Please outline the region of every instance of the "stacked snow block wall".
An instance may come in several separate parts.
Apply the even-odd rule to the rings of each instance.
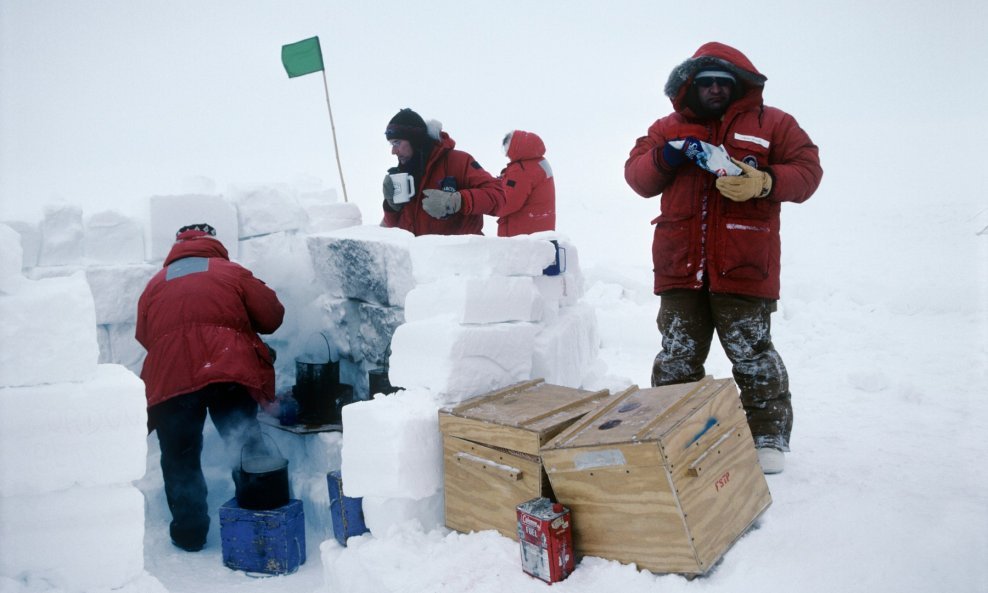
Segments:
[[[305,235],[361,224],[361,215],[356,205],[336,203],[335,191],[301,193],[281,186],[232,187],[229,196],[197,194],[154,196],[149,199],[150,218],[147,224],[111,211],[100,212],[84,218],[82,210],[69,204],[47,205],[42,221],[36,225],[16,220],[5,223],[19,235],[23,273],[33,279],[54,278],[84,271],[95,301],[100,362],[120,364],[139,374],[146,352],[134,339],[137,302],[148,281],[159,270],[174,241],[176,230],[184,225],[207,222],[217,229],[217,238],[226,246],[232,260],[239,262],[276,290],[286,309],[286,322],[269,340],[282,355],[277,362],[279,381],[291,382],[295,370],[291,362],[300,343],[318,318],[313,304],[319,294],[305,242]]]
[[[308,237],[308,247],[316,276],[322,292],[315,303],[321,317],[315,330],[321,331],[330,339],[334,357],[340,364],[340,382],[353,386],[355,398],[363,400],[370,398],[367,372],[372,369],[383,367],[388,363],[390,344],[394,332],[404,321],[404,299],[414,284],[408,246],[411,235],[403,231],[366,226],[359,226]]]
[[[146,420],[142,381],[121,365],[99,364],[95,305],[85,273],[32,281],[21,273],[24,265],[20,234],[0,223],[0,337],[0,342],[12,347],[0,348],[0,541],[4,542],[0,563],[0,581],[24,585],[43,578],[48,585],[66,591],[101,590],[164,591],[159,582],[143,571],[144,497],[131,483],[144,475],[146,458]]]
[[[343,408],[344,437],[341,461],[344,494],[363,498],[365,521],[372,534],[382,535],[399,522],[415,521],[427,530],[443,525],[441,438],[438,426],[438,409],[535,376],[576,388],[595,380],[599,342],[593,310],[581,303],[583,282],[575,247],[554,232],[516,238],[427,236],[415,238],[401,230],[361,227],[309,238],[317,275],[325,284],[344,277],[363,284],[360,290],[341,289],[351,295],[374,295],[374,302],[400,310],[405,322],[397,326],[390,341],[390,379],[405,390],[390,396],[355,403]],[[553,238],[568,251],[566,272],[546,277],[542,271],[556,260]],[[360,258],[344,258],[352,267],[340,270],[342,263],[326,264],[327,255],[335,249],[356,253],[359,243]]]

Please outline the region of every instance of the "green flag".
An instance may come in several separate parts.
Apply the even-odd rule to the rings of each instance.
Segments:
[[[313,37],[291,44],[283,45],[281,55],[282,61],[289,78],[296,77],[324,70],[323,61],[318,37]]]

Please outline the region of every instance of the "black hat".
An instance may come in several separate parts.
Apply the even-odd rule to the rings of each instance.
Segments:
[[[216,230],[210,225],[206,223],[201,223],[182,226],[176,233],[176,239],[184,239],[193,238],[199,236],[216,236]]]
[[[399,111],[389,122],[386,128],[385,135],[388,140],[407,140],[413,144],[422,144],[428,138],[428,132],[426,124],[422,117],[410,108],[404,108]]]

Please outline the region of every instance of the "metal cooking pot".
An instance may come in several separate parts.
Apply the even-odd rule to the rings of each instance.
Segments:
[[[241,465],[233,473],[236,490],[237,505],[242,508],[254,510],[267,510],[279,508],[289,503],[288,460],[283,457],[276,446],[270,449],[266,446],[248,445],[244,446],[241,452]]]

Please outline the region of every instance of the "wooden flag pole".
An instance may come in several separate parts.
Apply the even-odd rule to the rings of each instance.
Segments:
[[[337,165],[338,165],[339,174],[345,202],[348,202],[347,193],[340,160],[335,127],[328,90],[328,84],[324,68],[321,72],[323,77],[327,106],[329,113]]]

